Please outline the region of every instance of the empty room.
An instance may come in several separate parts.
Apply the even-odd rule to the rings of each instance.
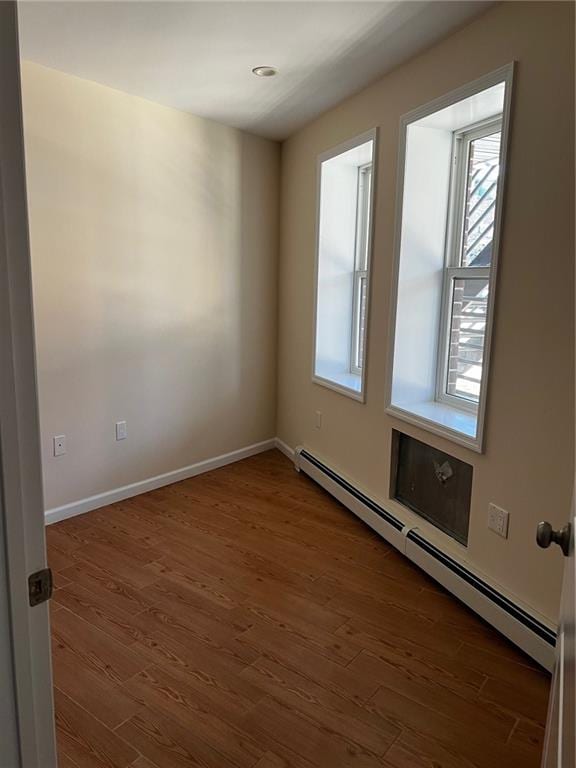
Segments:
[[[574,555],[574,263],[574,2],[381,2],[0,1],[0,768],[576,768],[576,563]]]

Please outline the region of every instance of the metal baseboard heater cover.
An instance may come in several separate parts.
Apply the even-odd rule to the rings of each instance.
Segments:
[[[303,448],[296,448],[295,466],[314,480],[396,548],[480,616],[545,668],[553,670],[556,635],[554,630],[529,613],[453,558],[428,541],[416,527],[405,526],[403,522],[359,490],[320,460]]]

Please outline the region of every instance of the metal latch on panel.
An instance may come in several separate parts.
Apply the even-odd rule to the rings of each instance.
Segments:
[[[50,568],[45,568],[30,575],[28,579],[29,605],[33,607],[50,599],[53,591],[53,576]]]
[[[438,462],[434,461],[434,470],[436,477],[443,486],[454,474],[451,466],[447,460],[441,466]]]

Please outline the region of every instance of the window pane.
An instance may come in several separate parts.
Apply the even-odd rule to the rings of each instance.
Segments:
[[[372,172],[371,163],[358,168],[357,230],[356,237],[355,275],[353,303],[355,312],[353,330],[353,339],[351,349],[350,372],[358,374],[362,372],[364,353],[364,332],[366,321],[366,310],[367,296],[366,292],[370,225],[370,199]]]
[[[454,278],[453,286],[448,361],[447,394],[467,399],[478,404],[479,398],[483,359],[489,284],[489,278]]]
[[[496,198],[498,181],[501,133],[499,131],[490,135],[475,139],[470,142],[466,185],[466,194],[464,218],[464,233],[461,266],[485,267],[491,263]]]
[[[366,276],[360,276],[359,281],[358,320],[357,327],[358,333],[357,346],[356,344],[357,354],[356,367],[361,370],[364,363],[364,347],[366,316],[367,294],[367,280]]]
[[[357,238],[357,259],[356,257],[357,270],[366,270],[368,261],[369,232],[370,226],[370,197],[372,174],[372,170],[371,165],[362,167],[359,171],[358,205],[357,216],[358,225]]]

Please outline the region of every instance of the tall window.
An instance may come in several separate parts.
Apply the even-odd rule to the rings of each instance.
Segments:
[[[400,178],[394,282],[392,297],[394,317],[392,328],[391,358],[387,373],[387,411],[395,416],[478,451],[483,451],[483,431],[487,394],[489,355],[493,325],[495,288],[503,205],[503,186],[514,65],[508,65],[401,117]]]
[[[375,132],[371,131],[326,153],[319,158],[319,181],[315,348],[313,378],[315,382],[342,392],[356,399],[363,400],[366,362],[366,341],[368,313],[373,187],[372,181]]]
[[[455,404],[473,409],[478,405],[482,378],[486,332],[496,205],[498,190],[501,135],[501,117],[493,121],[455,132],[448,230],[448,242],[443,293],[443,305],[438,377],[438,399]]]

